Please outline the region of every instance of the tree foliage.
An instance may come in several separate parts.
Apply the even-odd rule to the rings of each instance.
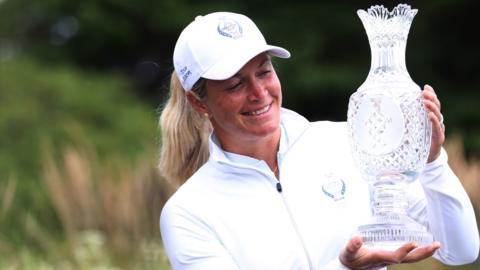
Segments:
[[[370,53],[368,42],[362,25],[356,14],[358,8],[367,8],[374,3],[368,1],[338,2],[253,0],[237,1],[137,0],[87,0],[74,2],[62,0],[33,1],[29,0],[3,0],[0,5],[0,50],[4,56],[16,52],[26,53],[47,62],[68,62],[82,67],[101,71],[120,70],[128,74],[137,85],[136,93],[153,104],[158,104],[163,100],[165,93],[164,87],[173,68],[171,58],[175,42],[182,28],[198,15],[221,10],[226,10],[248,14],[259,26],[270,42],[286,47],[292,52],[292,59],[277,61],[285,98],[285,106],[297,110],[311,119],[345,120],[348,98],[364,80],[369,69]],[[442,100],[448,131],[458,131],[463,133],[469,150],[480,154],[480,130],[477,124],[480,119],[480,108],[473,103],[480,98],[476,89],[480,85],[479,68],[477,62],[480,58],[478,46],[470,36],[475,32],[476,19],[472,14],[478,5],[475,1],[455,1],[451,0],[427,1],[409,1],[419,11],[411,28],[407,49],[407,66],[413,79],[420,85],[428,83],[434,86]],[[158,63],[146,68],[140,64],[146,60]],[[395,1],[383,1],[385,7],[392,8],[396,5]]]

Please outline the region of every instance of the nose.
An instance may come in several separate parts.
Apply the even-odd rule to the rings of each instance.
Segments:
[[[255,101],[260,100],[264,98],[268,95],[268,91],[267,89],[261,80],[257,79],[253,79],[250,84],[249,86],[250,90],[249,97],[250,101]]]

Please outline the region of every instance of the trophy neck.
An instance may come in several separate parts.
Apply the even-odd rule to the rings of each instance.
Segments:
[[[406,68],[405,59],[406,46],[409,30],[413,19],[418,10],[411,9],[409,5],[400,4],[394,8],[391,12],[382,6],[373,6],[366,11],[358,9],[357,13],[361,20],[367,33],[371,51],[371,66],[368,77],[374,79],[389,77],[389,75],[397,76],[396,80],[400,80],[404,79],[411,80]]]
[[[410,78],[410,76],[406,68],[405,59],[405,55],[406,41],[400,41],[393,40],[385,41],[377,40],[375,41],[371,41],[370,45],[371,47],[371,65],[369,73],[369,76],[379,76],[392,75],[405,77]]]
[[[408,201],[407,203],[405,191],[409,179],[404,175],[400,174],[387,174],[378,176],[375,182],[371,184],[372,198],[373,202],[372,203],[374,216],[382,216],[393,220],[399,217],[407,215]]]

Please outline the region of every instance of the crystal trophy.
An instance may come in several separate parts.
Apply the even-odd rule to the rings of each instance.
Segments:
[[[411,24],[417,10],[405,4],[400,4],[390,11],[382,6],[373,6],[366,10],[357,11],[367,33],[371,51],[371,68],[365,81],[350,98],[348,108],[348,118],[347,122],[351,148],[353,157],[364,179],[369,182],[372,212],[372,216],[368,224],[359,226],[358,230],[364,241],[365,247],[393,250],[408,242],[415,242],[420,245],[427,245],[433,242],[433,237],[426,227],[418,223],[407,215],[408,202],[405,194],[407,185],[416,179],[426,164],[431,142],[431,123],[428,118],[428,112],[424,105],[420,87],[412,80],[406,68],[405,59],[406,42]]]

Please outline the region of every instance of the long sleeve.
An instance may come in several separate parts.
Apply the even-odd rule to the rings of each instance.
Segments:
[[[420,176],[420,182],[425,194],[426,201],[418,202],[411,211],[417,215],[421,221],[426,218],[423,223],[426,223],[433,235],[435,240],[440,242],[441,248],[435,253],[434,257],[446,264],[453,265],[466,264],[475,261],[478,255],[479,249],[479,238],[478,229],[473,208],[468,196],[460,182],[447,163],[448,156],[443,148],[440,157],[436,160],[428,164]]]
[[[198,220],[180,207],[168,204],[163,209],[160,220],[160,228],[163,242],[173,270],[209,270],[213,269],[232,270],[239,270],[233,259],[220,242],[209,229],[205,224]]]
[[[336,258],[328,263],[327,265],[322,267],[321,270],[349,270],[351,269],[347,267],[342,264],[338,258]],[[379,270],[383,270],[385,268],[383,268]]]

